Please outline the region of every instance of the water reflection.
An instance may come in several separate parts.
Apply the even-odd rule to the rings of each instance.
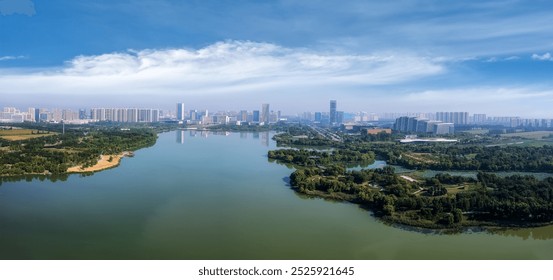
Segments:
[[[491,231],[492,233],[511,237],[518,237],[524,240],[529,240],[527,239],[536,240],[546,240],[553,239],[553,225],[548,226],[540,227],[533,228],[507,229],[499,229]]]
[[[31,174],[29,175],[12,176],[6,177],[0,177],[0,185],[4,182],[14,182],[23,181],[30,182],[34,180],[44,181],[47,180],[53,182],[62,181],[66,181],[68,178],[70,174],[45,175],[39,174]],[[85,176],[89,176],[93,174],[94,173],[83,173],[79,175],[83,177]]]
[[[182,144],[184,144],[185,135],[185,131],[183,130],[177,130],[176,133],[176,139],[177,143]]]
[[[196,130],[175,130],[175,137],[177,144],[185,144],[185,138],[188,137],[194,138],[196,137],[207,138],[211,136],[230,136],[233,132],[223,131],[218,131]],[[240,139],[248,139],[251,134],[253,139],[260,139],[260,142],[263,146],[268,147],[270,146],[271,135],[269,131],[264,132],[239,132]],[[188,136],[184,135],[188,132]]]
[[[261,133],[262,145],[268,147],[269,145],[269,132],[263,132]]]

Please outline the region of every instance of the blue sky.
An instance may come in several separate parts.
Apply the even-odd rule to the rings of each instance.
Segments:
[[[184,102],[188,108],[231,109],[255,109],[266,102],[286,113],[327,110],[329,99],[337,99],[339,110],[379,112],[431,112],[449,110],[505,115],[553,118],[553,92],[551,78],[553,74],[553,5],[550,1],[332,1],[199,1],[134,1],[0,0],[0,106],[41,107],[146,106],[173,108],[175,102]]]

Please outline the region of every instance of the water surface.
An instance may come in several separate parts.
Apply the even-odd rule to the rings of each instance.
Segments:
[[[125,158],[119,167],[87,176],[71,175],[64,181],[55,182],[35,180],[3,183],[0,187],[0,258],[7,259],[553,259],[553,227],[503,231],[496,233],[476,232],[451,235],[426,234],[385,225],[372,217],[371,213],[353,204],[329,201],[298,195],[287,185],[286,180],[292,170],[282,165],[269,162],[266,155],[268,150],[276,148],[271,133],[225,133],[218,135],[206,132],[178,131],[161,134],[155,146],[137,151],[134,158]]]

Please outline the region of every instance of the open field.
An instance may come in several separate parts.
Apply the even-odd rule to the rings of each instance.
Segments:
[[[402,155],[411,159],[415,160],[419,162],[428,163],[435,163],[436,161],[433,155],[429,153],[403,153]]]
[[[52,132],[41,131],[26,129],[12,129],[10,130],[0,130],[0,138],[11,141],[16,141],[42,137],[55,135],[58,133]]]
[[[512,138],[519,137],[521,138],[538,140],[545,138],[549,138],[553,133],[553,131],[533,131],[531,132],[523,132],[513,133],[501,134],[502,139],[503,138]]]

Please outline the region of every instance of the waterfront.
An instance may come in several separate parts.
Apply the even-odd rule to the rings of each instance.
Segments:
[[[292,170],[282,165],[269,162],[266,155],[268,150],[276,148],[271,133],[214,133],[195,131],[176,131],[161,134],[155,146],[137,151],[135,158],[123,158],[119,167],[87,176],[72,175],[65,181],[34,181],[5,182],[0,187],[0,258],[7,259],[553,259],[553,227],[501,231],[497,233],[474,232],[451,235],[442,235],[403,229],[383,224],[374,218],[371,213],[353,204],[330,201],[298,195],[287,186],[286,179]],[[378,162],[374,167],[383,166],[384,162]]]

